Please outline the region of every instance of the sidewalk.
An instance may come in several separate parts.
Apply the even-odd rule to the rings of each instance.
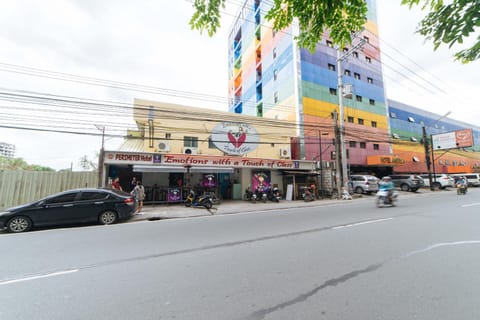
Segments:
[[[376,194],[368,195],[361,195],[353,194],[353,200],[324,199],[307,202],[300,200],[290,201],[282,200],[278,203],[268,201],[265,203],[261,202],[253,203],[241,200],[224,200],[219,204],[214,206],[210,212],[206,209],[202,207],[185,207],[183,203],[174,204],[166,205],[168,204],[147,205],[143,207],[142,214],[133,216],[128,222],[147,220],[154,220],[178,218],[184,218],[241,213],[263,211],[281,209],[309,207],[316,207],[342,203],[349,203],[353,201],[374,201]],[[400,199],[415,196],[425,195],[433,193],[428,188],[424,188],[416,192],[406,192],[398,191],[400,195]],[[446,191],[434,191],[437,193]]]
[[[353,200],[324,199],[307,202],[300,200],[290,201],[282,200],[278,203],[270,201],[253,203],[241,200],[224,200],[209,211],[202,207],[185,207],[183,203],[166,205],[168,204],[145,205],[141,213],[134,216],[129,221],[153,220],[177,218],[184,218],[204,216],[251,212],[281,209],[307,207],[314,207],[328,205],[338,203],[362,200],[373,201],[374,195],[365,195],[361,196],[355,196]]]

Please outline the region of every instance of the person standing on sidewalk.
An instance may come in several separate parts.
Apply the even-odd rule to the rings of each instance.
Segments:
[[[115,189],[122,191],[123,191],[123,190],[120,184],[120,180],[119,177],[117,177],[113,180],[112,184],[112,188]]]
[[[131,192],[132,195],[134,195],[138,202],[138,207],[136,212],[134,213],[137,214],[143,214],[141,211],[143,207],[143,203],[145,198],[145,191],[144,186],[143,186],[141,181],[139,180],[138,179],[137,184]]]

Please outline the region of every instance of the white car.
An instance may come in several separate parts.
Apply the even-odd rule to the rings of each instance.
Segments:
[[[444,189],[448,187],[454,187],[455,185],[454,179],[446,174],[432,174],[432,181],[434,189]],[[422,177],[424,181],[425,187],[430,187],[429,179],[429,175],[427,174],[422,174],[421,177]]]

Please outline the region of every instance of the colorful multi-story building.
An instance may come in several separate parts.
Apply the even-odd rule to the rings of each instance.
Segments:
[[[378,41],[378,29],[376,21],[375,1],[368,0],[368,19],[362,32],[356,35],[354,42],[360,44],[354,48],[335,48],[327,32],[313,53],[298,47],[294,39],[296,32],[295,24],[277,33],[273,30],[270,23],[263,18],[271,5],[270,1],[246,0],[230,32],[229,68],[230,76],[229,90],[230,102],[229,111],[268,118],[295,120],[297,128],[297,140],[292,146],[292,156],[301,159],[332,161],[335,157],[335,130],[336,116],[339,112],[338,68],[343,76],[343,83],[348,90],[344,90],[344,107],[345,137],[348,161],[351,171],[373,171],[380,174],[384,172],[385,164],[377,161],[381,156],[391,157],[390,136]]]
[[[13,158],[15,155],[15,149],[16,151],[15,145],[3,142],[0,142],[0,156],[3,156],[9,158]]]
[[[356,35],[350,48],[338,48],[334,46],[327,31],[313,53],[298,47],[294,38],[297,33],[296,24],[275,33],[271,23],[264,18],[271,6],[271,1],[255,0],[246,0],[231,28],[229,39],[229,82],[230,112],[268,118],[292,120],[296,125],[297,137],[292,144],[292,158],[331,162],[336,158],[339,134],[334,133],[340,111],[339,98],[342,93],[344,119],[346,155],[349,172],[374,173],[380,176],[396,172],[423,173],[427,172],[423,133],[425,125],[428,135],[468,128],[473,128],[473,147],[449,151],[447,155],[441,155],[441,150],[433,151],[434,165],[441,172],[471,172],[479,169],[478,153],[480,146],[474,143],[480,140],[478,127],[446,118],[436,121],[442,116],[394,101],[387,102],[385,94],[379,43],[375,0],[367,0],[368,14],[364,30]],[[340,74],[343,86],[339,86]]]
[[[393,154],[404,160],[403,165],[394,167],[395,172],[416,173],[424,173],[428,171],[425,159],[425,137],[428,142],[429,153],[434,155],[430,157],[433,161],[430,169],[440,173],[457,173],[476,172],[480,171],[480,131],[480,127],[454,120],[444,115],[440,115],[395,101],[389,100],[389,119],[392,135],[392,144]],[[465,147],[448,149],[448,150],[432,148],[433,137],[457,131],[463,131],[467,129],[466,135],[471,135],[473,145]]]

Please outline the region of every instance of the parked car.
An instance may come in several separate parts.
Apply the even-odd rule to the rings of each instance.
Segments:
[[[480,185],[480,174],[478,173],[465,173],[463,174],[453,174],[452,177],[456,180],[462,176],[465,176],[467,180],[469,188],[470,187],[479,187]]]
[[[350,183],[351,191],[362,194],[362,193],[366,193],[369,194],[373,192],[377,192],[378,190],[378,183],[379,179],[377,177],[370,175],[351,175],[350,178]]]
[[[444,189],[447,187],[454,187],[455,183],[454,179],[446,174],[437,174],[433,175],[432,173],[432,182],[434,189]],[[425,187],[430,187],[429,176],[428,174],[422,174],[421,177],[423,178]]]
[[[127,193],[118,190],[98,188],[85,188],[69,190],[49,196],[40,200],[27,204],[7,209],[0,212],[0,230],[5,228],[10,232],[22,232],[27,231],[34,227],[79,223],[96,222],[107,225],[115,223],[120,220],[125,220],[132,217],[137,207],[137,202],[133,196]]]
[[[390,175],[395,186],[395,187],[399,187],[402,191],[410,191],[415,192],[420,188],[424,186],[424,181],[422,177],[415,175],[410,174],[407,174],[403,175]]]

